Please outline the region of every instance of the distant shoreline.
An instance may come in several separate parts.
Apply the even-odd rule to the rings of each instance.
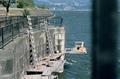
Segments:
[[[89,9],[77,10],[52,10],[48,9],[51,11],[82,11],[91,12],[92,10],[93,9]],[[120,10],[117,10],[118,13],[120,13]]]
[[[93,11],[90,9],[86,9],[84,10],[49,10],[52,11]]]

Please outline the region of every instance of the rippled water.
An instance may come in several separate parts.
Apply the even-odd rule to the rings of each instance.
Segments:
[[[88,11],[55,11],[57,12],[53,12],[57,15],[58,15],[62,16],[64,21],[63,22],[64,26],[65,24],[66,38],[66,47],[74,47],[74,42],[77,41],[84,41],[88,51],[88,54],[79,55],[71,54],[66,54],[66,61],[64,73],[62,74],[62,78],[60,79],[90,79],[90,72],[91,66],[90,61],[90,57],[91,41],[91,31],[90,12]]]

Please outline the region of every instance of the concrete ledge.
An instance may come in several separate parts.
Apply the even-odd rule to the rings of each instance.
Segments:
[[[29,12],[30,10],[30,14],[33,16],[50,16],[54,14],[49,10],[47,9],[34,8],[26,8]],[[23,14],[24,9],[16,8],[10,8],[9,11],[8,16],[22,16]],[[6,16],[6,9],[4,8],[0,8],[0,16]]]

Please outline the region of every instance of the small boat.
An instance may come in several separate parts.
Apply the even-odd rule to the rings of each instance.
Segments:
[[[75,52],[83,54],[83,53],[87,53],[87,50],[85,46],[84,48],[84,42],[82,41],[77,41],[79,42],[75,42],[75,48],[74,46],[73,51],[75,51]]]

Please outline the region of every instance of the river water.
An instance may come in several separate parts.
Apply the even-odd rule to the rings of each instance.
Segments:
[[[90,71],[91,67],[90,57],[91,45],[91,21],[90,23],[91,16],[91,12],[89,11],[54,11],[55,14],[63,17],[63,23],[65,27],[66,36],[66,40],[65,47],[74,47],[75,40],[76,41],[84,41],[88,51],[88,54],[79,55],[71,54],[66,54],[66,61],[67,63],[65,65],[65,69],[61,79],[90,79],[91,69]]]

